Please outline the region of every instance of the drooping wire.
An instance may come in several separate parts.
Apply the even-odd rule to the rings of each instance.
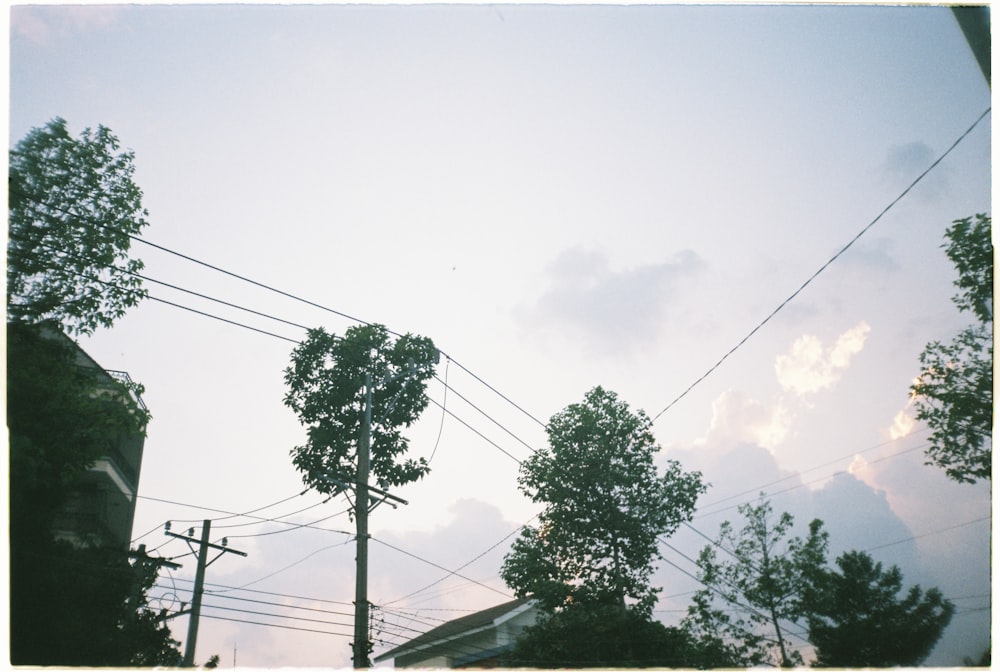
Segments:
[[[446,355],[446,363],[443,382],[444,388],[442,407],[442,412],[438,432],[433,449],[430,456],[427,461],[428,466],[433,459],[439,446],[441,441],[446,414],[447,405],[448,385],[448,376],[451,359]]]

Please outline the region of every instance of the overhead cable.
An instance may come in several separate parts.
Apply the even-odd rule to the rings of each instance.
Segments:
[[[978,125],[990,112],[992,108],[987,108],[965,132],[943,153],[873,219],[864,227],[845,245],[827,261],[759,323],[754,327],[713,365],[664,408],[652,418],[653,423],[688,394],[692,390],[716,370],[727,359],[741,347],[779,312],[802,292],[808,285],[845,252],[870,229],[920,182],[928,174],[948,156]]]

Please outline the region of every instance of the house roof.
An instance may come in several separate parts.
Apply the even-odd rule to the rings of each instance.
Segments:
[[[428,647],[436,643],[456,638],[458,636],[478,630],[488,626],[498,624],[521,607],[532,602],[531,598],[520,598],[449,621],[411,640],[376,657],[374,662],[379,662],[397,657],[404,654]]]

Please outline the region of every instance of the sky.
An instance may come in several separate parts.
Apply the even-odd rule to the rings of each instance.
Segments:
[[[767,493],[775,509],[793,514],[800,534],[817,517],[831,533],[831,557],[854,548],[901,568],[906,585],[938,586],[958,611],[927,663],[950,666],[980,655],[990,642],[990,492],[988,484],[958,485],[923,460],[928,430],[915,421],[908,394],[925,343],[949,339],[969,322],[952,304],[954,272],[940,245],[952,220],[991,211],[990,114],[903,198],[894,201],[990,107],[990,90],[949,10],[941,7],[498,5],[202,5],[13,6],[10,16],[10,145],[58,115],[75,133],[104,124],[132,151],[150,225],[133,248],[149,277],[287,321],[279,322],[149,282],[151,296],[266,331],[270,336],[150,299],[80,344],[98,362],[142,382],[151,415],[132,541],[184,565],[157,583],[154,605],[174,609],[189,601],[196,562],[183,542],[162,534],[212,521],[212,537],[248,554],[222,556],[210,566],[196,660],[219,654],[222,667],[349,667],[354,579],[353,527],[345,501],[307,492],[289,457],[306,433],[284,400],[283,372],[304,325],[341,333],[361,320],[432,338],[444,354],[428,393],[433,402],[408,433],[411,454],[431,459],[429,476],[392,492],[409,503],[376,508],[370,519],[369,599],[374,603],[376,655],[446,620],[512,599],[497,573],[514,533],[539,511],[517,489],[518,462],[546,445],[546,420],[599,384],[653,417],[660,468],[675,459],[711,484],[691,522],[662,546],[653,582],[663,589],[655,615],[675,625],[696,589],[692,559],[726,520],[741,522],[735,506]],[[865,233],[786,304],[788,298],[864,229]],[[170,621],[175,639],[186,640],[187,617]]]

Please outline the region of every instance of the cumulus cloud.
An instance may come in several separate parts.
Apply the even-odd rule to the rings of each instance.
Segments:
[[[546,326],[583,343],[591,349],[604,352],[631,348],[637,344],[656,340],[671,300],[675,295],[679,284],[704,268],[704,261],[692,250],[681,252],[668,261],[621,270],[612,270],[607,255],[600,251],[572,248],[563,252],[547,269],[549,286],[535,305],[519,311],[522,322]]]
[[[696,443],[697,445],[714,444],[730,445],[746,442],[772,450],[787,438],[791,429],[793,417],[786,407],[780,403],[769,405],[752,398],[746,392],[729,389],[713,402],[712,421],[707,435]]]
[[[916,423],[915,418],[905,410],[902,410],[894,416],[892,424],[889,429],[890,438],[894,440],[907,436],[913,431]]]
[[[801,336],[793,343],[790,353],[776,357],[775,369],[778,380],[783,389],[803,395],[832,387],[840,378],[844,370],[849,366],[851,358],[862,350],[871,326],[863,321],[858,325],[842,334],[831,348],[825,348],[818,337],[808,334]]]

